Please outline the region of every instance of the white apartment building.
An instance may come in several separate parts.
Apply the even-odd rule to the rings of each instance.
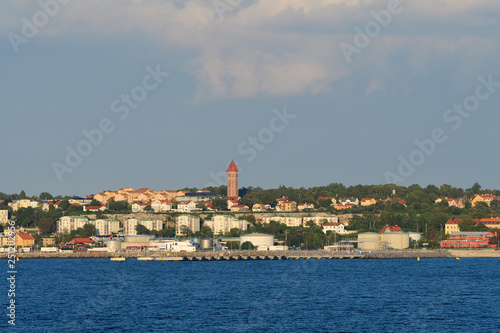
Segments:
[[[20,199],[22,200],[18,200],[8,203],[9,208],[10,207],[12,207],[13,211],[16,211],[21,208],[26,208],[30,207],[33,208],[37,208],[39,205],[39,203],[35,201],[31,201],[30,199]]]
[[[302,218],[300,217],[293,217],[279,216],[276,216],[272,217],[263,217],[262,219],[262,223],[265,224],[269,224],[272,220],[281,224],[282,223],[287,225],[287,227],[298,227],[302,226]]]
[[[176,221],[175,225],[176,231],[176,235],[182,235],[182,227],[185,226],[190,229],[193,233],[199,231],[200,229],[200,218],[195,216],[189,215],[181,215],[176,217]]]
[[[307,224],[307,222],[312,222],[316,225],[321,226],[323,222],[332,223],[337,223],[340,221],[339,220],[338,216],[332,215],[328,216],[321,216],[307,217],[303,217],[303,223],[305,227]]]
[[[205,225],[209,226],[214,234],[222,234],[230,232],[231,229],[236,228],[243,230],[247,230],[250,224],[247,220],[238,220],[236,217],[227,215],[217,215],[212,217],[212,219],[204,222],[204,226]]]
[[[136,226],[138,225],[142,225],[151,231],[162,231],[164,222],[160,220],[157,220],[145,218],[133,218],[125,221],[124,220],[123,226],[123,230],[125,235],[137,235]]]
[[[89,223],[89,219],[87,217],[77,216],[63,216],[58,220],[57,225],[57,232],[60,233],[68,233],[71,231],[79,229],[77,228],[82,228],[84,225]]]
[[[120,230],[120,223],[118,220],[110,219],[97,219],[99,220],[89,222],[95,225],[96,231],[96,235],[100,236],[103,235],[110,235],[114,233],[118,233]]]

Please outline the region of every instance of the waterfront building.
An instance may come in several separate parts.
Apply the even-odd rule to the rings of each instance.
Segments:
[[[486,231],[484,232],[452,232],[448,239],[439,242],[440,246],[444,248],[451,248],[455,247],[462,248],[470,248],[491,247],[495,247],[498,245],[489,245],[490,238],[499,235],[496,233]]]
[[[229,165],[229,166],[226,171],[227,173],[227,198],[232,199],[234,199],[238,197],[238,175],[239,171],[234,161],[232,160]]]
[[[15,237],[15,247],[30,247],[34,245],[35,239],[29,234],[18,233]]]
[[[42,246],[45,247],[49,247],[55,245],[55,238],[53,237],[43,237],[41,238]]]
[[[181,215],[176,217],[175,222],[176,235],[178,236],[183,235],[183,226],[184,226],[190,229],[193,233],[199,231],[200,229],[200,218],[195,216],[189,215]]]

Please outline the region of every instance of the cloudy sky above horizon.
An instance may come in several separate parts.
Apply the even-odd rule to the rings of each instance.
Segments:
[[[477,181],[485,188],[500,188],[499,166],[500,74],[500,8],[494,0],[398,0],[277,0],[101,1],[65,0],[19,1],[9,0],[0,2],[0,51],[1,137],[0,192],[26,191],[29,196],[45,191],[55,194],[88,194],[121,187],[173,189],[224,183],[223,172],[232,158],[240,169],[240,186],[274,187],[278,186],[311,187],[340,181],[346,185],[395,183],[407,186],[415,183],[469,187]],[[109,132],[94,136],[95,144],[84,134],[104,126]]]

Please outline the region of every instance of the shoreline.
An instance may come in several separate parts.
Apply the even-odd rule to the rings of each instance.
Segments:
[[[409,251],[383,251],[370,253],[344,252],[308,251],[230,251],[178,253],[160,252],[91,252],[87,253],[83,252],[69,253],[44,253],[38,252],[20,253],[16,253],[16,257],[20,259],[92,259],[130,258],[150,257],[155,259],[174,257],[190,260],[194,258],[207,258],[231,260],[236,260],[243,257],[252,257],[258,260],[307,258],[332,259],[398,259],[421,258],[500,258],[500,251],[489,249],[482,250],[478,249],[473,250],[467,249],[462,250],[427,250],[417,251],[413,250]],[[0,259],[7,259],[8,253],[0,253]]]

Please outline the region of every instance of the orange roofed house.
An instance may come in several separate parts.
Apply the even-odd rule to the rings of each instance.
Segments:
[[[500,200],[500,197],[499,197],[492,195],[487,194],[483,195],[476,195],[474,199],[472,201],[472,206],[475,207],[478,202],[485,202],[489,207],[492,200]]]
[[[390,232],[403,232],[402,228],[398,226],[388,226],[388,225],[384,227],[379,231],[379,233]]]
[[[15,246],[18,247],[30,247],[34,245],[35,239],[30,234],[26,234],[18,233],[15,237]]]

